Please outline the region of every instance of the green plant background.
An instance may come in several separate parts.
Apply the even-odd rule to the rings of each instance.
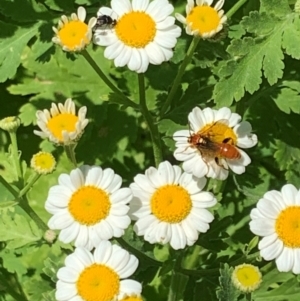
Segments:
[[[134,235],[130,227],[123,238],[128,245],[122,245],[137,255],[141,263],[133,278],[143,282],[143,296],[145,300],[250,300],[248,296],[238,293],[229,280],[233,266],[245,262],[250,262],[260,267],[263,277],[262,286],[250,296],[255,300],[299,301],[300,295],[299,278],[291,273],[278,273],[274,262],[266,262],[257,258],[257,241],[249,229],[249,213],[266,191],[274,189],[280,190],[284,184],[291,183],[300,189],[300,71],[300,22],[299,13],[294,12],[294,1],[280,0],[248,0],[229,19],[225,35],[213,41],[200,41],[168,111],[160,118],[158,113],[165,101],[170,87],[192,39],[183,32],[177,43],[172,60],[159,66],[150,66],[145,74],[147,105],[155,119],[161,135],[163,158],[174,164],[178,164],[173,156],[174,142],[170,137],[176,129],[188,129],[187,116],[194,106],[220,108],[226,105],[250,122],[259,141],[257,146],[247,151],[252,160],[245,173],[239,176],[230,175],[226,182],[211,180],[207,188],[216,193],[219,202],[214,211],[215,218],[208,232],[200,235],[196,245],[183,251],[171,251],[166,246],[150,245]],[[27,195],[30,205],[46,224],[50,216],[43,207],[50,187],[56,184],[60,173],[69,173],[72,167],[61,147],[57,147],[33,134],[33,130],[37,129],[35,113],[38,109],[48,109],[52,102],[63,102],[70,97],[76,102],[77,107],[87,106],[87,116],[90,122],[76,149],[77,160],[80,164],[99,165],[113,168],[123,179],[123,186],[129,186],[135,175],[154,165],[151,137],[143,116],[139,110],[128,106],[106,86],[80,54],[65,53],[51,42],[53,34],[52,27],[56,25],[62,13],[68,16],[81,5],[87,9],[88,18],[95,15],[100,6],[109,5],[108,1],[68,0],[61,1],[53,0],[0,0],[0,119],[9,116],[19,116],[22,124],[18,131],[18,143],[26,181],[31,175],[30,158],[40,150],[52,152],[57,161],[57,168],[53,174],[41,177]],[[4,186],[0,184],[0,300],[55,300],[54,293],[57,269],[63,265],[64,258],[72,251],[72,246],[63,244],[57,241],[52,245],[45,243],[40,230],[18,205]],[[138,76],[126,68],[117,68],[103,56],[104,48],[88,45],[89,53],[120,90],[134,102],[139,103]],[[12,163],[9,137],[6,132],[0,130],[0,176],[16,187],[17,176]],[[184,12],[185,0],[172,1],[176,12]],[[229,11],[238,1],[226,0],[224,7],[225,12]],[[201,256],[195,258],[195,252]]]

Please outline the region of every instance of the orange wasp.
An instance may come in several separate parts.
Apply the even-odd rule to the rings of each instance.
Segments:
[[[204,160],[209,160],[214,159],[219,166],[219,159],[225,159],[236,160],[241,158],[241,155],[239,151],[232,143],[232,138],[227,138],[223,139],[225,131],[228,129],[228,120],[223,119],[215,122],[207,129],[198,133],[194,133],[188,138],[188,142],[194,147],[198,149],[202,156]],[[218,127],[217,133],[214,133],[214,127]],[[219,140],[220,142],[215,142]]]

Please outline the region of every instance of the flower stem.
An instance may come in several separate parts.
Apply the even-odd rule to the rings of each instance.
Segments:
[[[139,92],[140,104],[140,110],[146,122],[149,129],[152,141],[154,158],[156,167],[158,167],[159,163],[161,163],[163,159],[161,143],[161,140],[157,126],[154,122],[153,118],[151,114],[148,109],[146,102],[145,89],[144,74],[140,73],[139,72],[138,77]]]
[[[147,261],[152,264],[150,265],[158,266],[162,266],[162,263],[150,257],[136,249],[128,243],[122,238],[115,238],[115,239],[121,246],[135,255],[140,259],[142,259]]]
[[[194,250],[193,248],[192,254],[188,256],[188,261],[186,265],[186,268],[189,269],[194,269],[198,262],[199,258],[199,253],[201,249],[202,248],[198,245],[195,245]]]
[[[40,218],[31,207],[29,204],[27,199],[25,195],[19,203],[19,206],[27,213],[40,229],[44,232],[49,229],[48,228],[48,227]]]
[[[28,299],[21,286],[18,280],[16,273],[11,274],[11,273],[8,274],[6,270],[2,268],[0,270],[0,280],[2,288],[4,287],[5,292],[12,296],[14,300],[19,301],[27,301]]]
[[[173,271],[172,270],[171,282],[167,301],[173,301],[182,300],[182,294],[185,290],[186,285],[188,281],[188,277],[185,275],[179,272],[181,269],[181,264],[184,254],[185,253],[181,250],[179,255],[177,256]]]
[[[23,180],[23,176],[20,161],[18,148],[16,132],[9,132],[12,147],[11,150],[13,161],[16,169],[19,182],[22,182]]]
[[[78,144],[72,144],[68,145],[64,145],[64,149],[68,158],[73,164],[76,169],[77,167],[77,163],[75,153],[75,149],[77,145]]]
[[[200,40],[200,37],[196,36],[195,35],[191,43],[184,59],[179,69],[170,91],[166,100],[162,108],[160,114],[161,119],[163,116],[169,108],[180,83],[183,75],[187,66],[190,62],[193,56],[195,50]]]
[[[232,17],[239,8],[245,4],[248,0],[239,0],[226,14],[226,15],[228,19]]]
[[[135,108],[133,109],[138,109],[138,105],[129,99],[114,85],[104,73],[85,48],[84,50],[81,51],[81,53],[86,60],[98,75],[109,88],[119,96],[122,101],[122,104],[124,104],[128,106]]]
[[[0,184],[1,182],[3,186],[17,199],[18,197],[18,192],[14,190],[14,189],[0,174]]]
[[[20,198],[24,195],[29,191],[32,186],[33,188],[34,183],[39,179],[41,175],[37,173],[35,173],[35,174],[22,190],[20,191],[18,197]]]

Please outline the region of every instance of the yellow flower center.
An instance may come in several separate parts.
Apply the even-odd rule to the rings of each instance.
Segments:
[[[34,169],[38,172],[45,173],[51,172],[54,169],[56,162],[54,158],[50,153],[44,152],[39,152],[32,157],[31,164]]]
[[[89,39],[87,38],[88,30],[89,30],[88,25],[83,22],[79,20],[73,20],[66,23],[65,23],[63,27],[59,30],[58,35],[62,45],[67,47],[71,50],[73,50],[78,46],[80,46],[83,41],[85,45],[89,43]]]
[[[232,128],[227,125],[226,124],[219,121],[212,123],[206,125],[199,131],[196,133],[202,135],[217,143],[227,143],[232,145],[236,145],[237,141],[237,137]]]
[[[119,39],[126,45],[132,47],[139,48],[143,48],[147,45],[152,41],[153,41],[156,33],[156,24],[152,18],[147,14],[143,12],[135,11],[130,12],[124,15],[119,19],[115,28],[116,33]]]
[[[197,6],[192,9],[192,10],[188,16],[186,17],[187,23],[188,24],[192,23],[191,27],[193,31],[198,30],[200,34],[208,33],[214,30],[216,30],[220,23],[220,18],[217,11],[213,8],[209,6]]]
[[[160,220],[169,223],[178,223],[185,219],[190,212],[192,207],[192,202],[188,193],[185,189],[179,186],[175,185],[165,185],[156,190],[151,199],[151,210],[154,215]]]
[[[237,266],[234,271],[232,276],[233,282],[239,289],[245,292],[250,292],[256,289],[257,289],[261,282],[262,278],[261,274],[258,268],[257,267],[250,264],[244,264]]]
[[[276,232],[286,247],[295,248],[300,248],[300,206],[291,206],[280,212],[280,213],[277,219],[276,218],[275,228]]]
[[[100,264],[93,264],[83,270],[78,279],[76,284],[78,293],[81,298],[86,301],[109,301],[114,300],[114,297],[119,293],[120,285],[120,280],[118,275],[115,271],[104,265]]]
[[[61,113],[51,118],[48,122],[47,126],[50,131],[54,136],[56,138],[61,142],[63,142],[63,140],[62,131],[66,131],[70,133],[75,131],[76,129],[76,124],[78,120],[78,116],[68,113]]]
[[[95,224],[104,219],[108,216],[111,206],[110,200],[108,194],[104,191],[94,186],[84,186],[80,188],[72,195],[68,206],[70,214],[74,217],[75,220],[82,224],[90,226]]]

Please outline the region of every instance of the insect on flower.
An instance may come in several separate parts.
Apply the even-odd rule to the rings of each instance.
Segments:
[[[226,130],[228,126],[228,120],[223,119],[215,122],[207,128],[197,133],[191,134],[188,138],[188,143],[190,143],[192,147],[197,148],[201,155],[205,161],[215,160],[218,165],[225,168],[220,162],[220,159],[238,160],[242,157],[239,151],[233,144],[233,140],[229,137],[224,139],[224,135]]]
[[[97,17],[97,21],[95,26],[94,29],[101,29],[112,28],[117,25],[117,20],[112,18],[111,16],[107,15],[100,15]]]

